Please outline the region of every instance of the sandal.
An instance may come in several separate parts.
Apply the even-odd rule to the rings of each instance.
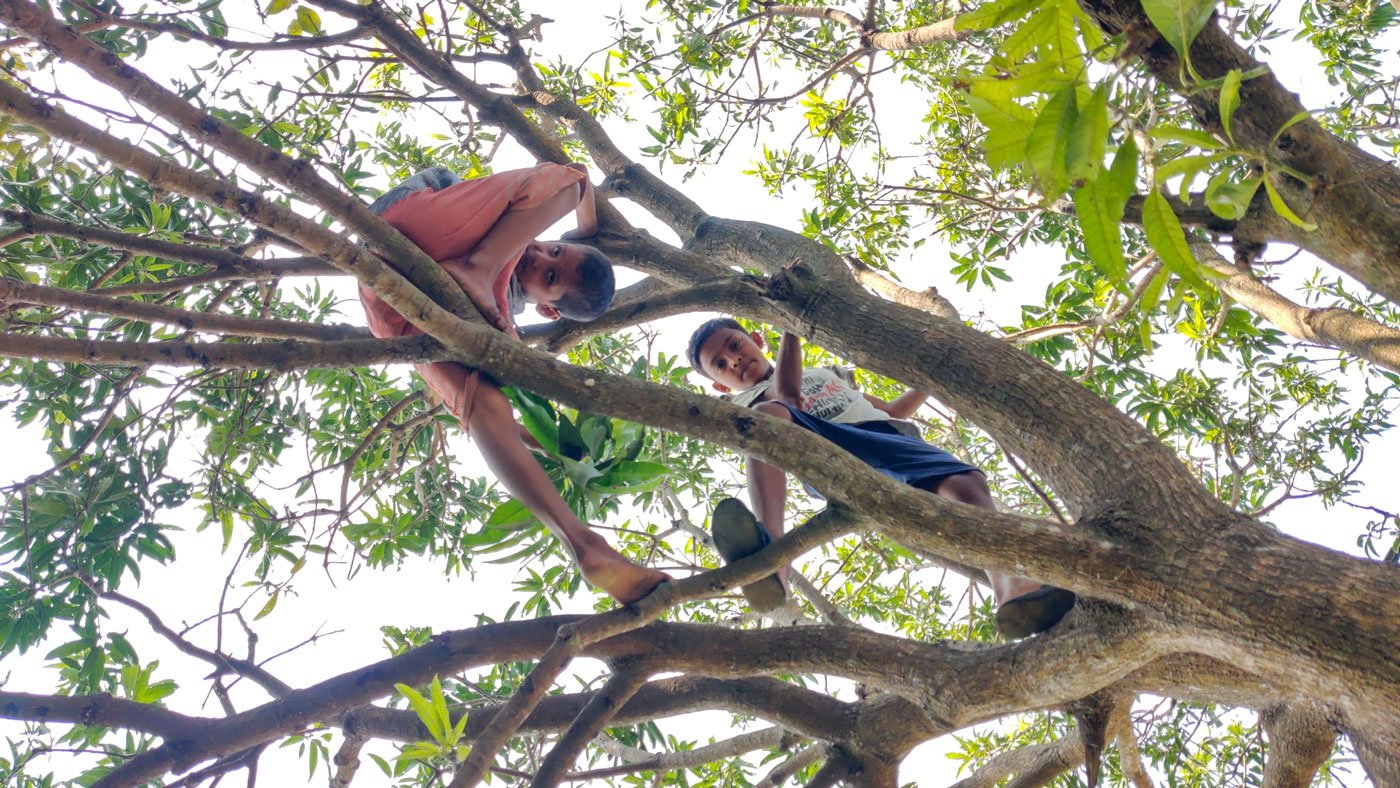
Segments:
[[[726,564],[757,553],[771,543],[771,536],[742,502],[733,498],[726,498],[717,505],[712,516],[711,533],[716,549]],[[781,607],[786,601],[786,589],[777,575],[773,574],[740,588],[742,593],[755,611],[762,612]]]
[[[995,616],[996,629],[1009,639],[1020,639],[1030,635],[1047,631],[1062,619],[1075,604],[1076,596],[1072,591],[1050,586],[1044,586],[1039,589],[1017,597],[1001,605],[997,610]]]

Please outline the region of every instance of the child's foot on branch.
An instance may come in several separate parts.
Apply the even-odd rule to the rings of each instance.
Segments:
[[[717,505],[712,516],[711,531],[715,546],[725,563],[731,563],[760,551],[771,543],[771,537],[766,529],[738,499],[726,498]],[[784,581],[778,574],[773,574],[740,588],[755,612],[766,612],[780,607],[786,602],[787,592]]]
[[[1074,592],[1050,586],[1042,586],[1037,589],[1015,597],[1000,605],[996,611],[995,622],[997,630],[1006,637],[1016,639],[1047,631],[1062,619],[1075,604],[1076,598]]]
[[[579,546],[577,560],[581,572],[586,581],[607,593],[622,604],[629,604],[642,599],[662,583],[671,580],[670,576],[657,570],[637,565],[623,556],[600,537],[595,541]]]

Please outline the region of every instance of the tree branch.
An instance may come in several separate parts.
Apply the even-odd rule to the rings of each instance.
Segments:
[[[1260,713],[1260,723],[1268,736],[1269,744],[1262,784],[1263,788],[1309,788],[1318,770],[1330,754],[1338,734],[1329,720],[1329,710],[1321,704],[1304,701],[1297,701],[1272,707]]]
[[[1375,321],[1346,309],[1334,307],[1318,308],[1305,307],[1290,300],[1260,281],[1250,273],[1228,263],[1208,241],[1192,237],[1188,242],[1197,260],[1220,276],[1215,282],[1221,291],[1289,335],[1301,340],[1338,349],[1395,372],[1400,372],[1400,330]]]
[[[192,311],[136,301],[130,301],[97,294],[27,283],[16,279],[0,278],[0,304],[13,303],[67,308],[149,322],[176,325],[187,330],[243,336],[289,339],[334,340],[370,339],[371,335],[363,328],[346,325],[326,325],[284,320],[252,318]]]
[[[1263,159],[1275,161],[1313,178],[1310,185],[1277,175],[1274,182],[1286,202],[1302,216],[1319,225],[1315,232],[1297,232],[1292,240],[1389,299],[1400,303],[1400,169],[1332,135],[1311,117],[1284,129],[1290,120],[1305,112],[1296,95],[1285,88],[1271,71],[1263,67],[1263,75],[1243,81],[1232,125],[1233,143]],[[1085,0],[1083,7],[1109,35],[1126,35],[1130,52],[1141,53],[1142,61],[1157,79],[1183,96],[1201,126],[1225,139],[1219,111],[1219,90],[1196,89],[1181,83],[1186,72],[1175,50],[1157,32],[1137,0]],[[1235,68],[1248,74],[1262,66],[1213,19],[1199,33],[1190,47],[1190,61],[1202,80],[1219,79]]]
[[[631,671],[625,668],[612,676],[580,712],[576,719],[543,760],[531,784],[531,788],[552,788],[565,778],[565,773],[587,746],[607,725],[621,708],[646,682],[646,673]]]
[[[201,732],[210,721],[185,715],[151,704],[139,703],[104,695],[78,696],[49,696],[0,690],[0,717],[15,720],[97,726],[123,729],[155,735],[167,740],[175,740]]]
[[[102,598],[114,600],[136,611],[144,617],[153,631],[162,636],[179,651],[202,661],[216,668],[217,674],[230,673],[248,678],[274,697],[282,697],[293,690],[290,686],[254,663],[198,647],[166,625],[151,608],[116,591],[103,591],[99,593]]]
[[[85,70],[91,76],[174,123],[181,130],[236,159],[251,170],[282,185],[321,208],[374,245],[398,266],[422,291],[460,317],[469,318],[478,314],[464,292],[438,264],[400,233],[370,211],[359,199],[321,178],[307,162],[294,160],[191,104],[104,49],[73,31],[28,0],[0,0],[0,18],[30,35],[57,56]],[[306,233],[315,224],[296,216],[299,235],[330,236],[319,227],[315,233]],[[328,257],[345,256],[347,242],[339,237],[330,247],[340,254]],[[374,269],[364,251],[354,255],[367,272]],[[53,134],[74,140],[63,132],[49,129]],[[20,92],[7,85],[3,94]],[[151,180],[148,167],[141,174]],[[214,191],[229,189],[221,184]],[[15,101],[6,95],[7,104]],[[308,245],[312,252],[322,251]],[[376,285],[362,277],[372,288]]]

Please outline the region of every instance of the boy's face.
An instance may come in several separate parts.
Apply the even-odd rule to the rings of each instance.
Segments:
[[[580,284],[578,268],[587,254],[582,246],[557,241],[545,242],[534,241],[528,244],[515,270],[516,276],[527,299],[536,304],[536,311],[548,319],[558,319],[559,313],[553,304]]]
[[[731,327],[721,327],[708,336],[698,352],[700,372],[714,381],[713,387],[720,392],[739,391],[751,388],[771,375],[772,367],[762,348],[762,337],[756,332],[748,334]]]

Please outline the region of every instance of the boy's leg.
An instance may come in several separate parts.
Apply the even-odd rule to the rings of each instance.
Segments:
[[[751,456],[746,459],[747,474],[749,481],[749,495],[754,511],[774,540],[785,534],[785,510],[787,483],[787,475],[784,470]],[[779,419],[791,421],[791,415],[785,406],[772,402],[765,402],[756,406],[756,410]],[[786,576],[785,568],[780,574]]]
[[[757,518],[736,499],[726,499],[716,506],[711,519],[711,530],[717,550],[726,563],[745,557],[761,550],[785,532],[786,472],[750,455],[746,460],[750,499]],[[742,592],[754,610],[763,612],[780,607],[786,600],[788,567],[784,566],[771,575],[743,587]],[[758,405],[756,409],[774,417],[792,420],[784,406],[770,402]]]
[[[1036,581],[1012,575],[987,572],[988,580],[993,590],[994,600],[997,605],[997,627],[1008,637],[1019,638],[1048,629],[1062,617],[1074,603],[1072,592],[1044,585]],[[931,491],[943,497],[963,503],[993,510],[997,507],[981,472],[966,472],[937,479]],[[917,484],[924,489],[930,488],[922,484]]]
[[[564,541],[575,558],[585,579],[624,604],[643,598],[659,584],[669,579],[664,573],[630,562],[575,516],[522,440],[509,401],[498,387],[483,380],[478,382],[467,425],[490,469],[507,489],[552,532]],[[464,380],[471,373],[462,365],[437,363],[434,367],[451,366],[458,371],[440,370],[435,385],[450,384],[452,380],[442,380],[441,375]]]

